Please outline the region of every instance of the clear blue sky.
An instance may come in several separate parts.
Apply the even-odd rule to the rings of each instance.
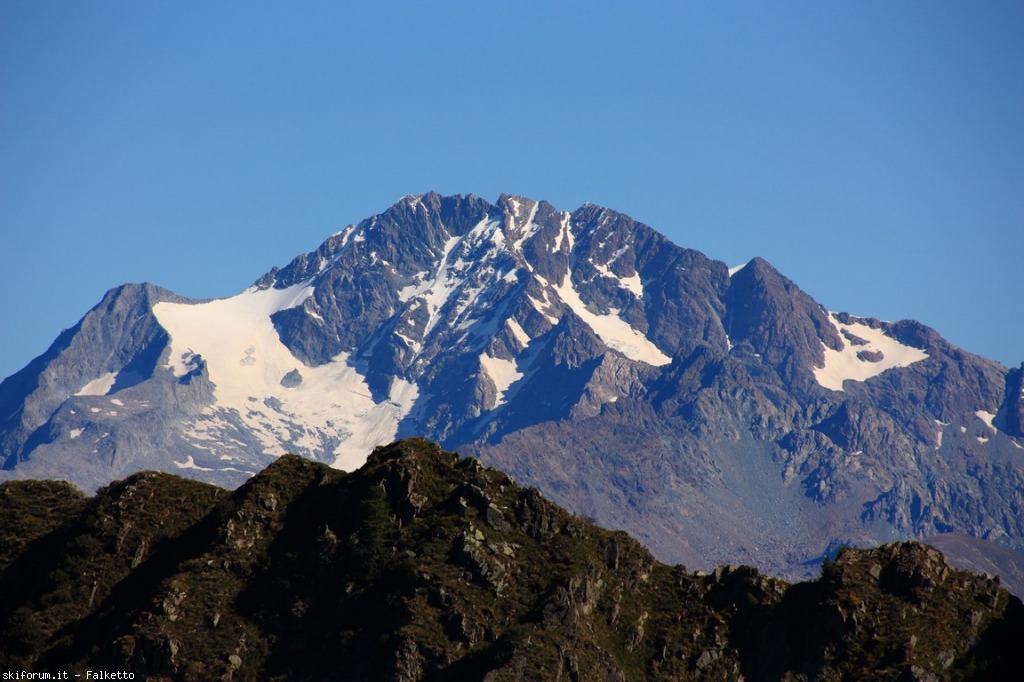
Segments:
[[[150,281],[191,297],[229,296],[346,225],[383,210],[407,192],[475,193],[493,201],[502,191],[546,200],[569,211],[588,201],[624,211],[687,246],[734,265],[762,255],[828,308],[887,319],[918,318],[964,348],[1015,366],[1024,358],[1024,2],[525,2],[64,2],[5,0],[0,9],[0,377],[18,370],[99,301],[106,289],[128,281]]]

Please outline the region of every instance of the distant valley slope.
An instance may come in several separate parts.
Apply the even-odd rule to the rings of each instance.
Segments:
[[[286,452],[349,470],[359,467],[373,447],[403,436],[423,436],[502,469],[571,510],[639,537],[660,559],[697,569],[738,562],[791,578],[816,574],[821,560],[840,548],[957,533],[1024,550],[1024,398],[1021,371],[965,352],[915,321],[886,322],[826,310],[763,259],[735,268],[670,242],[658,232],[612,210],[588,204],[569,214],[543,202],[503,195],[494,205],[475,196],[407,196],[387,210],[348,227],[230,299],[192,302],[149,283],[115,287],[42,355],[0,385],[0,459],[3,478],[64,478],[89,491],[143,469],[157,469],[234,488]]]

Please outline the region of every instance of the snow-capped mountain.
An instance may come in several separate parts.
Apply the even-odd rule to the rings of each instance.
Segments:
[[[118,287],[29,366],[0,384],[0,451],[5,477],[65,478],[88,490],[141,469],[158,469],[234,486],[288,451],[350,470],[359,466],[374,446],[418,434],[498,466],[577,512],[638,535],[662,558],[695,568],[739,561],[793,576],[836,547],[957,531],[1024,549],[1024,400],[1021,373],[958,349],[916,321],[891,323],[827,311],[760,258],[736,269],[674,244],[656,231],[612,210],[588,204],[569,214],[546,203],[504,195],[494,205],[476,197],[407,196],[386,211],[345,229],[232,298],[192,302],[150,284]]]

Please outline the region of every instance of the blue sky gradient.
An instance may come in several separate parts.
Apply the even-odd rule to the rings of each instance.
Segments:
[[[546,200],[567,211],[589,201],[614,208],[650,225],[677,242],[734,266],[761,255],[829,309],[888,319],[916,318],[966,349],[1016,367],[1024,352],[1024,2],[640,2],[620,3],[64,2],[11,0],[0,7],[0,378],[20,369],[119,283],[146,280],[196,299],[231,295],[348,224],[373,215],[409,192],[473,193],[494,201],[502,191]]]

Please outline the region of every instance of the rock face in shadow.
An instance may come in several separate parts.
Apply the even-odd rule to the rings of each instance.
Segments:
[[[813,582],[791,585],[747,567],[722,567],[705,574],[662,564],[626,533],[604,530],[548,501],[538,491],[518,486],[504,473],[415,438],[377,449],[362,468],[348,475],[295,456],[284,456],[234,492],[164,474],[144,472],[109,486],[88,500],[61,485],[12,482],[0,485],[0,516],[27,529],[22,545],[0,544],[0,665],[7,669],[126,670],[152,679],[201,680],[331,679],[336,680],[705,680],[862,679],[965,680],[1006,679],[1024,663],[1018,639],[1024,623],[1024,606],[991,579],[952,569],[937,550],[913,543],[896,543],[869,550],[842,549]],[[40,524],[39,496],[54,501],[48,522]]]
[[[377,446],[405,436],[424,436],[501,468],[574,512],[635,534],[662,560],[708,570],[721,563],[745,563],[791,580],[816,575],[822,559],[842,545],[863,546],[958,532],[1024,552],[1024,403],[1020,368],[1010,369],[957,348],[917,321],[888,322],[828,311],[762,258],[732,269],[611,209],[588,204],[568,213],[542,201],[504,195],[492,203],[473,196],[407,196],[386,210],[328,237],[318,248],[266,273],[240,295],[219,301],[188,301],[149,284],[118,287],[24,370],[0,383],[0,479],[64,479],[89,492],[142,470],[159,470],[235,488],[286,451],[351,471]]]

